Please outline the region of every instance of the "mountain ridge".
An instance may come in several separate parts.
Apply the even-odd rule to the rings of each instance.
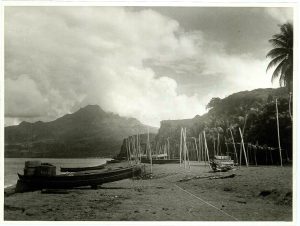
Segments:
[[[98,105],[88,105],[71,114],[67,114],[52,121],[46,122],[39,121],[32,123],[24,121],[18,125],[5,127],[5,156],[8,157],[93,157],[101,155],[106,156],[113,156],[117,154],[124,138],[137,133],[145,133],[148,129],[152,132],[157,132],[157,128],[148,126],[143,124],[135,118],[130,118],[122,117],[117,114],[106,112]]]

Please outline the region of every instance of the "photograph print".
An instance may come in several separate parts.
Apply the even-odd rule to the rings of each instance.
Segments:
[[[293,222],[293,169],[294,165],[293,152],[293,82],[294,8],[283,6],[224,7],[182,6],[16,6],[5,5],[4,10],[4,163],[4,221],[222,221],[254,221]]]

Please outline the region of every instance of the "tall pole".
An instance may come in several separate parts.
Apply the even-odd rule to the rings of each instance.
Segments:
[[[276,110],[277,126],[278,142],[278,143],[280,158],[281,167],[283,166],[282,161],[282,156],[281,149],[280,138],[279,123],[278,109],[278,105],[277,100],[276,98]]]
[[[199,156],[198,161],[200,162],[201,159],[202,161],[202,150],[201,137],[199,132],[199,146],[198,144],[199,148]]]
[[[198,161],[199,158],[198,148],[197,145],[197,141],[195,137],[192,137],[194,141],[195,145],[196,155]]]
[[[243,135],[240,128],[239,129],[239,130],[241,138],[241,145],[243,149],[244,154],[246,163],[247,168],[248,166],[248,161],[245,148],[243,139]]]
[[[220,147],[220,137],[218,132],[217,140],[218,138],[217,143],[217,155],[220,155],[219,151],[220,152],[219,148],[220,149],[219,145]]]
[[[189,154],[189,152],[187,146],[186,139],[187,141],[186,136],[186,127],[185,129],[185,144],[186,156],[186,160],[188,164],[189,168],[190,168]]]
[[[203,132],[204,139],[204,143],[206,151],[208,163],[210,167],[211,168],[210,164],[209,164],[210,160],[209,157],[209,153],[207,145],[206,137],[205,133],[205,129]]]
[[[233,143],[233,145],[234,149],[237,162],[238,162],[238,157],[236,148],[233,134],[231,128],[229,128],[229,129]]]
[[[181,128],[180,141],[179,156],[180,154],[180,167],[182,164],[182,142],[183,132],[183,128]]]
[[[148,129],[147,144],[147,149],[149,150],[150,162],[150,171],[152,175],[152,154],[150,142],[149,127]]]
[[[185,135],[186,131],[184,127],[183,134],[183,148],[184,152],[183,150],[184,160],[184,167],[186,170],[186,156],[187,152],[186,143],[186,133]]]
[[[170,155],[170,149],[169,136],[167,139],[167,149],[168,155],[168,159],[170,159],[171,155],[170,157],[171,153]]]

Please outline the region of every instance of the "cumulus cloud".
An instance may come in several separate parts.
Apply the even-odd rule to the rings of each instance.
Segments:
[[[133,10],[128,8],[90,7],[7,7],[5,11],[5,111],[7,124],[19,122],[22,118],[31,121],[40,119],[48,121],[76,110],[80,107],[90,104],[99,104],[104,110],[114,112],[124,116],[135,117],[146,124],[158,126],[161,120],[168,119],[189,118],[205,112],[205,106],[211,97],[218,96],[222,97],[236,91],[270,86],[269,77],[265,76],[265,63],[246,55],[236,55],[227,53],[221,43],[205,39],[201,31],[192,31],[186,32],[177,21],[162,15],[152,10]]]
[[[175,80],[162,76],[158,77],[151,69],[144,66],[143,61],[150,58],[165,61],[190,57],[195,54],[194,43],[180,28],[178,22],[163,16],[151,10],[136,12],[121,8],[55,8],[7,8],[5,24],[5,44],[6,116],[24,117],[24,114],[33,117],[43,114],[50,119],[57,117],[86,104],[99,104],[104,110],[116,112],[124,116],[133,116],[148,124],[157,125],[161,119],[181,117],[190,117],[203,110],[196,95],[189,97],[185,95],[178,95],[176,91],[177,85]],[[26,78],[21,76],[26,73]],[[47,108],[47,113],[43,111]]]

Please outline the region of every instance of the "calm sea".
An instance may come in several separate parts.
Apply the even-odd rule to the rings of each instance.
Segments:
[[[60,167],[77,167],[94,166],[99,165],[104,163],[108,160],[110,160],[108,157],[107,159],[101,158],[96,158],[74,159],[65,159],[43,158],[33,158],[35,159],[29,158],[5,158],[4,163],[5,161],[5,171],[4,186],[6,187],[11,185],[16,184],[18,178],[17,174],[18,172],[22,174],[23,174],[24,164],[25,166],[25,161],[32,160],[41,160],[39,161],[50,163],[56,166],[57,172],[58,174],[60,171]]]

